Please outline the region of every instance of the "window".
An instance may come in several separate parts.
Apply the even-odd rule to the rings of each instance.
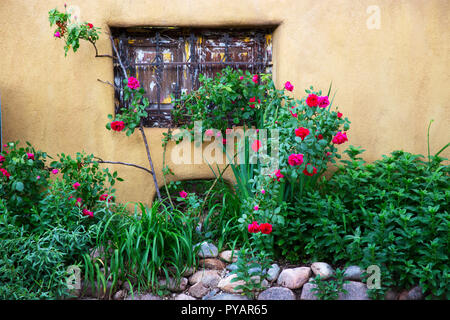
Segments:
[[[122,60],[130,76],[136,77],[145,89],[150,102],[149,111],[149,116],[143,124],[147,127],[169,127],[171,123],[170,111],[172,107],[171,94],[178,98],[183,93],[199,87],[198,77],[200,73],[208,77],[212,77],[223,68],[230,66],[237,69],[248,70],[252,73],[270,73],[272,65],[272,29],[215,29],[169,28],[139,27],[141,28],[112,28],[112,34]],[[116,113],[124,103],[120,94],[123,84],[120,80],[120,71],[117,62],[114,67],[116,91]]]

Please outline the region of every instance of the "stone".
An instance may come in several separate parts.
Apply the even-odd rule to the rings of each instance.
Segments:
[[[416,286],[409,290],[405,290],[401,292],[398,298],[398,300],[422,300],[423,298],[422,290],[420,286]]]
[[[358,266],[348,266],[344,272],[344,280],[362,281],[364,270],[362,269]]]
[[[338,300],[370,300],[367,293],[367,288],[365,284],[361,282],[354,281],[350,281],[348,282],[343,284],[343,289],[347,291],[347,293],[344,293],[340,292],[339,295]]]
[[[218,256],[218,250],[216,246],[214,244],[206,242],[202,242],[202,243],[195,245],[194,248],[198,246],[200,246],[200,248],[198,252],[198,256],[202,258],[214,258]]]
[[[182,276],[185,277],[189,277],[194,274],[195,270],[195,268],[191,267],[189,268],[182,273]]]
[[[159,282],[160,286],[165,287],[169,290],[173,292],[180,292],[186,290],[187,285],[188,283],[188,279],[183,277],[177,282],[175,278],[169,278],[169,279],[168,283],[166,279],[161,279]]]
[[[209,270],[203,269],[196,272],[190,277],[189,278],[189,282],[192,286],[193,285],[201,281],[206,285],[207,284],[212,287],[211,282],[214,282],[214,280],[217,280],[217,284],[220,279],[220,275],[219,271],[215,270]]]
[[[205,286],[202,282],[199,282],[190,287],[188,291],[190,295],[196,298],[201,298],[206,295],[209,291],[209,288]]]
[[[220,259],[228,263],[232,263],[237,262],[238,257],[237,255],[239,251],[237,250],[225,250],[219,254]]]
[[[143,294],[139,295],[135,294],[133,297],[133,295],[129,295],[125,300],[163,300],[162,298],[156,295],[150,294],[152,293],[146,293],[148,294]]]
[[[270,268],[269,267],[267,274],[268,272],[267,280],[271,282],[276,281],[281,271],[280,267],[276,264],[272,264]]]
[[[228,293],[241,293],[243,289],[239,289],[235,290],[235,287],[239,285],[245,285],[245,283],[243,280],[239,280],[234,282],[230,282],[237,277],[236,273],[231,275],[225,278],[221,279],[217,286],[220,289]]]
[[[238,268],[238,266],[234,263],[231,264],[226,266],[226,269],[230,271],[236,271]]]
[[[113,297],[113,300],[122,300],[127,297],[127,291],[125,290],[120,290],[116,292]]]
[[[277,283],[281,286],[291,289],[299,289],[308,281],[311,274],[311,268],[307,267],[297,267],[299,268],[286,269],[281,272],[278,278]]]
[[[199,261],[199,267],[201,267],[205,269],[221,270],[225,269],[226,266],[224,262],[220,261],[219,259],[211,258],[206,258],[208,259],[203,259]]]
[[[311,265],[311,269],[315,276],[319,275],[321,280],[325,280],[331,278],[329,277],[333,276],[334,272],[333,268],[328,264],[323,262],[315,262]]]
[[[129,282],[128,281],[124,281],[126,282],[123,282],[122,287],[122,289],[126,291],[126,292],[130,292],[131,291],[131,287]]]
[[[182,294],[178,294],[174,299],[175,300],[197,300],[194,297],[187,295],[183,293]]]
[[[318,287],[314,284],[310,282],[303,284],[301,295],[300,298],[300,300],[318,300],[318,297],[314,294],[317,292],[312,289]]]
[[[290,289],[282,287],[273,287],[261,292],[258,296],[257,300],[296,300],[295,294]]]
[[[202,300],[208,300],[217,294],[220,290],[217,288],[215,288],[213,289],[202,298]]]
[[[205,300],[250,300],[249,298],[243,295],[232,294],[226,293],[223,293],[216,295]]]
[[[399,296],[399,292],[396,291],[392,289],[389,289],[386,293],[384,299],[387,300],[397,300]]]

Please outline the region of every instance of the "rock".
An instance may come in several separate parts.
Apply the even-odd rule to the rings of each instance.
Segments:
[[[198,252],[198,256],[202,258],[214,258],[218,256],[218,251],[217,247],[213,244],[207,242],[203,242],[200,244],[198,244],[193,247],[195,248],[198,246],[200,246],[200,248]]]
[[[189,277],[195,272],[195,268],[191,267],[189,268],[182,273],[182,276],[185,277]]]
[[[209,292],[209,288],[205,286],[204,286],[202,282],[199,282],[194,285],[190,287],[188,291],[190,295],[196,298],[201,298],[204,296]]]
[[[334,273],[334,271],[330,265],[326,263],[322,262],[315,262],[311,265],[311,269],[315,276],[319,275],[321,280],[325,280],[331,277]]]
[[[231,264],[226,266],[226,269],[230,271],[234,271],[238,269],[238,266],[234,263]]]
[[[249,298],[245,296],[241,295],[232,294],[226,293],[223,293],[219,294],[205,300],[249,300]]]
[[[228,263],[233,263],[237,261],[238,257],[237,255],[239,251],[237,250],[225,250],[219,254],[219,257],[224,261]]]
[[[123,282],[122,287],[122,289],[126,291],[126,292],[130,292],[131,291],[131,287],[129,282],[128,281],[124,281],[126,282]]]
[[[230,282],[237,277],[236,273],[231,275],[225,278],[221,279],[217,286],[220,289],[228,293],[241,293],[243,289],[239,289],[235,290],[235,287],[239,285],[243,285],[246,283],[242,280],[239,280],[234,282]]]
[[[281,287],[272,287],[260,293],[257,300],[296,300],[295,295],[290,289]]]
[[[200,270],[193,274],[189,279],[189,284],[193,285],[201,281],[206,287],[216,287],[219,282],[221,278],[220,275],[219,271],[215,270]]]
[[[341,292],[339,294],[338,300],[370,300],[367,293],[367,288],[365,284],[360,282],[352,281],[347,282],[349,283],[344,283],[342,288],[348,292],[345,294]]]
[[[217,288],[212,289],[208,294],[207,294],[201,299],[203,300],[208,300],[217,294],[220,290]]]
[[[422,290],[420,286],[416,286],[409,290],[405,290],[399,295],[398,300],[421,300],[423,299],[423,295]]]
[[[399,292],[396,291],[392,289],[389,289],[386,293],[384,299],[387,300],[397,300],[399,296]]]
[[[358,266],[348,266],[344,272],[344,280],[362,281],[364,270],[362,269]]]
[[[161,279],[159,282],[160,286],[165,287],[169,290],[173,292],[180,292],[185,290],[187,286],[188,282],[188,279],[183,277],[177,283],[176,279],[170,277],[168,283],[166,279]]]
[[[318,287],[316,285],[310,282],[303,284],[301,295],[300,298],[300,300],[318,300],[318,298],[315,294],[316,292],[311,289]]]
[[[278,278],[277,283],[282,286],[291,289],[299,289],[308,281],[311,274],[311,268],[307,267],[297,267],[299,268],[286,269],[281,272]]]
[[[208,259],[203,259],[199,261],[199,267],[201,267],[205,269],[222,270],[226,267],[225,263],[224,263],[218,259],[212,258],[206,258]]]
[[[113,300],[122,300],[127,297],[127,291],[125,290],[120,290],[116,292],[113,297]]]
[[[150,294],[152,293],[149,293],[140,295],[135,294],[133,297],[133,295],[129,295],[125,300],[163,300],[162,298],[156,295]]]
[[[196,300],[195,298],[190,296],[183,293],[182,294],[178,294],[174,299],[175,300]]]
[[[272,264],[267,273],[268,273],[268,275],[267,280],[271,282],[277,280],[278,277],[281,271],[280,267],[276,264]]]

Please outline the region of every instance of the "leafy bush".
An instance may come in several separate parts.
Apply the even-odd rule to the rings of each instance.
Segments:
[[[60,162],[52,162],[53,169],[45,166],[47,155],[43,152],[37,151],[28,143],[26,148],[19,148],[18,142],[7,144],[8,148],[0,156],[1,173],[0,178],[0,279],[2,285],[0,289],[0,299],[50,299],[63,298],[71,295],[66,285],[67,269],[70,265],[82,265],[82,255],[95,245],[95,232],[97,223],[104,218],[103,214],[115,206],[110,200],[113,199],[114,191],[111,187],[118,178],[115,172],[111,174],[107,169],[100,170],[92,155],[77,154],[77,158],[73,159],[65,155],[61,156]]]
[[[322,280],[320,275],[318,275],[314,278],[312,283],[316,286],[311,289],[316,297],[320,300],[337,300],[339,296],[339,293],[347,294],[348,292],[342,286],[349,281],[344,280],[344,275],[345,277],[344,270],[337,268],[335,273],[330,279]]]
[[[448,259],[450,216],[448,211],[450,194],[449,187],[449,166],[442,163],[443,159],[437,156],[430,157],[429,161],[424,161],[422,156],[400,151],[396,151],[380,160],[367,165],[359,156],[362,150],[352,147],[347,151],[349,157],[328,182],[323,183],[322,190],[313,190],[289,211],[287,233],[278,244],[283,247],[281,251],[285,255],[290,249],[300,252],[299,247],[304,247],[304,255],[315,260],[328,259],[337,264],[342,263],[358,264],[363,268],[373,265],[379,265],[382,273],[382,289],[374,293],[382,295],[388,287],[408,288],[419,284],[428,298],[437,297],[449,299],[448,282],[449,276]],[[301,235],[294,236],[295,227],[301,231]]]

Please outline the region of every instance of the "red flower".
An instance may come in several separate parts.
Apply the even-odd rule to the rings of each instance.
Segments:
[[[0,153],[0,163],[5,161],[6,158],[2,155]]]
[[[260,149],[261,145],[261,142],[259,140],[256,140],[252,143],[251,147],[254,152],[256,152]]]
[[[299,127],[299,128],[295,130],[295,134],[296,136],[301,137],[302,141],[303,141],[305,137],[309,135],[310,131],[308,129],[303,127]]]
[[[317,173],[317,168],[316,168],[309,163],[305,166],[305,169],[303,171],[304,174],[308,176],[312,176]],[[311,173],[308,172],[307,168],[308,166],[312,166],[313,168],[313,172]]]
[[[112,130],[120,132],[121,131],[124,129],[125,125],[123,121],[114,121],[112,122],[111,123],[111,128]]]
[[[100,194],[99,200],[102,201],[108,200],[108,202],[109,202],[114,199],[112,198],[114,197],[107,195],[109,194],[102,194],[101,196]]]
[[[291,114],[294,118],[297,118],[298,117],[297,113],[294,113],[290,110],[289,110]]]
[[[10,174],[6,169],[2,168],[0,168],[0,171],[3,175],[4,176],[8,178],[9,180]]]
[[[92,29],[93,28],[93,24],[89,23],[87,23],[87,27],[88,25],[89,29]]]
[[[76,191],[78,188],[81,184],[78,182],[77,182],[73,184],[73,187]]]
[[[342,113],[338,112],[337,115],[338,118],[340,118],[344,115]]]
[[[259,76],[257,75],[253,75],[252,80],[255,84],[258,84],[258,80]]]
[[[251,233],[256,233],[260,231],[260,227],[256,221],[252,222],[254,223],[248,225],[248,232]]]
[[[319,140],[322,140],[323,139],[323,135],[321,134],[320,134],[315,137]]]
[[[333,137],[332,142],[335,144],[341,144],[347,141],[348,141],[348,139],[346,133],[339,132]]]
[[[328,96],[321,96],[323,97],[319,97],[318,103],[319,107],[324,108],[326,108],[330,103],[328,99]]]
[[[319,100],[318,96],[314,94],[311,94],[307,97],[306,102],[309,107],[314,107],[318,105],[319,101]]]
[[[251,98],[250,97],[249,102],[256,102],[256,97],[255,96]]]
[[[79,207],[81,206],[83,200],[81,198],[77,198],[76,201],[75,205]]]
[[[288,80],[285,84],[285,89],[289,91],[293,91],[294,87]]]
[[[90,216],[88,217],[93,218],[93,212],[86,209],[83,209],[83,215],[86,216]]]
[[[298,166],[302,164],[303,162],[303,154],[291,154],[288,159],[288,161],[289,165],[294,166]]]
[[[127,84],[130,89],[136,89],[140,87],[139,81],[135,78],[133,77],[129,77],[128,80],[128,84]]]
[[[188,192],[182,191],[180,192],[179,193],[180,197],[182,198],[186,198],[188,194],[186,193]]]
[[[275,176],[275,178],[273,179],[275,179],[279,182],[281,178],[285,178],[284,177],[283,173],[282,175],[280,169],[278,169],[278,170],[274,172]]]
[[[27,155],[28,159],[35,160],[34,155],[33,153],[27,153]]]
[[[272,231],[272,225],[269,223],[262,223],[260,226],[260,232],[264,234],[270,234]]]

